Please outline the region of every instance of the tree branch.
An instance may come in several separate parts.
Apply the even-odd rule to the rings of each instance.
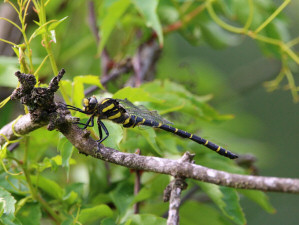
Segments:
[[[100,149],[97,148],[97,143],[89,135],[89,131],[82,130],[75,125],[72,124],[67,127],[62,123],[58,128],[79,151],[79,152],[102,160],[129,168],[170,175],[173,176],[180,176],[229,187],[245,189],[252,189],[266,191],[292,193],[299,193],[299,179],[284,178],[244,175],[236,174],[220,171],[189,163],[183,163],[177,160],[173,160],[169,159],[150,156],[145,156],[129,153],[124,153],[102,145]],[[19,134],[24,135],[29,133],[34,130],[46,125],[46,122],[40,123],[36,123],[32,122],[28,114],[19,119],[14,126],[15,131]],[[12,127],[14,121],[0,129],[0,134],[4,135],[10,140],[14,140],[18,138],[13,132]],[[3,136],[0,136],[0,143],[1,145],[5,143]],[[66,121],[73,121],[72,117],[66,116]]]

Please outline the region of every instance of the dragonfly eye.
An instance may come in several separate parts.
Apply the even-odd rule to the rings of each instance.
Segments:
[[[90,98],[85,98],[83,101],[84,111],[89,112],[87,111],[91,111],[95,109],[98,103],[96,97],[88,97]]]

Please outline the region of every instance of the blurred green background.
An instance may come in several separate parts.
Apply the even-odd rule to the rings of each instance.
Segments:
[[[268,93],[263,87],[262,83],[276,76],[280,68],[280,62],[273,59],[267,59],[260,53],[260,49],[251,40],[247,39],[240,45],[234,48],[217,51],[207,47],[195,47],[191,46],[179,37],[174,35],[165,41],[164,58],[173,57],[173,61],[166,66],[162,65],[160,69],[165,73],[169,70],[176,73],[179,79],[181,74],[189,73],[189,78],[183,77],[182,79],[190,80],[197,79],[202,80],[200,88],[205,89],[209,84],[211,77],[209,71],[212,71],[216,83],[221,84],[216,90],[212,87],[206,92],[215,94],[212,104],[219,112],[234,114],[235,118],[222,123],[220,127],[244,138],[244,142],[240,142],[238,146],[234,146],[234,151],[239,152],[238,147],[246,146],[247,153],[256,155],[259,175],[268,176],[298,178],[299,169],[298,165],[299,151],[298,145],[299,137],[299,105],[293,103],[290,92],[283,90]],[[299,196],[294,194],[267,193],[271,202],[277,211],[274,215],[268,214],[251,202],[245,200],[241,202],[249,224],[299,224]],[[297,16],[293,21],[299,21]],[[197,90],[202,94],[202,90]],[[209,129],[209,133],[214,132]],[[219,126],[213,128],[219,129]]]

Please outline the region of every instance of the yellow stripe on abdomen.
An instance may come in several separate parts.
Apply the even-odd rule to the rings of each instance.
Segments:
[[[107,107],[103,108],[102,112],[104,113],[105,112],[114,108],[116,106],[113,104],[108,105]]]
[[[123,125],[125,125],[129,123],[131,118],[130,116],[124,121]]]
[[[121,114],[119,111],[118,113],[112,116],[108,117],[108,119],[112,119],[110,120],[118,118],[122,115]]]
[[[142,120],[143,121],[138,122],[137,126],[138,125],[142,125],[145,121],[144,117]]]
[[[100,103],[103,104],[109,100],[108,98],[106,99],[105,99]]]

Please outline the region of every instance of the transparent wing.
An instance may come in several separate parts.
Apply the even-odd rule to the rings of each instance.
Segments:
[[[134,105],[133,103],[126,99],[116,99],[117,102],[125,109],[128,114],[138,116],[148,120],[152,120],[163,124],[171,124],[173,123],[165,119],[156,112],[158,111],[151,111],[142,105],[138,106]]]

